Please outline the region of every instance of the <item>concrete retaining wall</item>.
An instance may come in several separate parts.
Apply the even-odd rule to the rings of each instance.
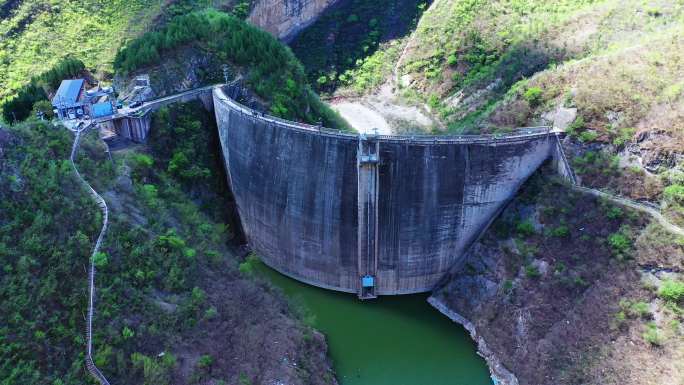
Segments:
[[[237,203],[239,215],[249,243],[268,265],[294,278],[317,286],[361,294],[365,297],[429,291],[491,222],[524,181],[555,151],[557,137],[546,130],[532,129],[522,134],[504,137],[360,137],[356,135],[319,130],[315,127],[287,122],[258,114],[236,103],[217,88],[214,92],[214,106],[229,182]],[[368,293],[361,289],[361,276],[374,277],[374,286]]]

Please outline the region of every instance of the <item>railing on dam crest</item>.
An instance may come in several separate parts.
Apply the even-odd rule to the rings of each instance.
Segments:
[[[501,141],[506,142],[545,136],[553,132],[551,126],[535,126],[533,127],[521,127],[512,132],[489,134],[465,134],[461,135],[447,134],[442,135],[420,134],[385,135],[365,135],[383,141],[390,141],[432,144],[469,143],[489,143]],[[314,125],[292,121],[269,115],[246,106],[227,96],[220,86],[215,86],[215,96],[237,111],[252,119],[274,124],[290,129],[304,132],[349,139],[358,140],[362,134],[329,128],[319,125]]]

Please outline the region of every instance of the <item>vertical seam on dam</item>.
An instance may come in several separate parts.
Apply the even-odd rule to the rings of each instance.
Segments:
[[[377,284],[378,234],[378,215],[379,175],[378,166],[380,162],[379,143],[374,136],[360,135],[358,141],[357,156],[358,226],[358,263],[359,285],[358,294],[360,298],[375,298],[375,288]]]

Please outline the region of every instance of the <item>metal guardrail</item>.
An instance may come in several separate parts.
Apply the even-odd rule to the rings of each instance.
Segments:
[[[87,130],[94,125],[90,125],[80,130],[76,131],[75,137],[70,157],[70,162],[73,170],[76,176],[98,205],[103,215],[103,224],[91,254],[89,272],[88,276],[89,282],[89,296],[86,326],[86,340],[87,344],[86,355],[86,367],[90,374],[102,385],[110,385],[108,381],[95,364],[92,357],[93,348],[92,339],[92,325],[94,312],[95,292],[95,268],[94,257],[100,248],[108,226],[108,208],[104,199],[87,183],[78,170],[75,163],[75,158],[79,144],[81,133]]]
[[[559,138],[556,143],[557,151],[560,156],[560,160],[564,165],[568,172],[571,184],[575,186],[578,185],[576,175],[573,169],[568,160],[562,145],[562,144]]]

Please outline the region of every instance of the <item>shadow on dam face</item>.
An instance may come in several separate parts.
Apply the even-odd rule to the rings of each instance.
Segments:
[[[525,129],[521,133],[505,136],[436,136],[367,136],[336,132],[265,116],[238,104],[216,87],[214,91],[214,108],[228,181],[236,201],[240,219],[248,244],[270,266],[290,277],[320,287],[359,294],[360,298],[430,291],[488,226],[527,178],[548,158],[554,156],[559,138],[546,128]]]

